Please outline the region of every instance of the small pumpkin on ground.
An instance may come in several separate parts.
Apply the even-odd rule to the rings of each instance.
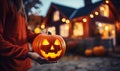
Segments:
[[[95,46],[93,49],[93,54],[97,56],[104,56],[106,51],[105,47],[103,46]]]
[[[86,49],[84,53],[85,53],[86,56],[92,56],[93,52],[92,49]]]

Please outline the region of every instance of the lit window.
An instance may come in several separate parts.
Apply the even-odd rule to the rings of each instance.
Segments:
[[[76,36],[83,36],[84,32],[83,34],[84,31],[83,30],[83,23],[79,22],[76,22],[74,26],[73,35]]]
[[[54,35],[56,34],[56,30],[55,27],[49,27],[48,30],[49,31]]]
[[[60,15],[59,11],[55,11],[53,15],[53,21],[59,21],[60,19]]]
[[[68,37],[69,35],[69,24],[64,24],[60,26],[60,35],[64,37]]]
[[[68,20],[66,20],[66,23],[70,23],[70,21]]]
[[[104,4],[100,6],[100,15],[102,16],[109,17],[109,6],[106,4]]]

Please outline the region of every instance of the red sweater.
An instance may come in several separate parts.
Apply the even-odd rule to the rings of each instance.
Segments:
[[[0,0],[0,71],[2,70],[3,71],[25,71],[29,69],[31,67],[30,60],[31,59],[27,58],[27,54],[29,50],[28,46],[28,42],[33,40],[36,35],[31,32],[31,31],[27,29],[25,20],[23,16],[21,16],[21,14],[17,12],[16,8],[14,7],[10,8],[7,1],[9,0]]]

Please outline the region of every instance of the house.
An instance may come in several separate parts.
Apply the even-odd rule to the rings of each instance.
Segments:
[[[29,18],[28,23],[28,28],[32,30],[33,30],[42,23],[42,22],[44,18],[41,16],[39,16],[31,14],[31,15],[28,16],[28,20]]]
[[[103,40],[106,39],[112,39],[113,41],[113,46],[120,45],[120,15],[116,9],[114,5],[110,0],[106,0],[100,1],[96,3],[91,3],[91,0],[85,0],[85,6],[81,8],[77,9],[72,8],[57,4],[53,3],[51,5],[45,18],[43,22],[43,26],[44,24],[50,32],[51,31],[53,34],[57,34],[62,36],[66,38],[93,38],[98,36],[102,38]]]

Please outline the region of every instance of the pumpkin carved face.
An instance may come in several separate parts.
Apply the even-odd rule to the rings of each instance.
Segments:
[[[39,35],[35,38],[33,42],[32,47],[35,52],[37,52],[43,57],[49,60],[50,61],[55,61],[59,59],[64,55],[66,48],[65,42],[64,42],[63,38],[57,35],[49,35],[45,34],[41,34]]]

